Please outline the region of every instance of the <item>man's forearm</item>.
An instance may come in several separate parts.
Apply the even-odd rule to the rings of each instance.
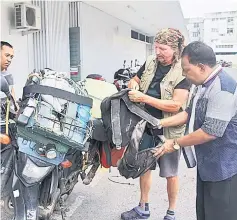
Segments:
[[[186,123],[188,119],[188,113],[186,111],[182,111],[184,112],[181,112],[171,117],[167,118],[161,120],[162,127],[173,127],[186,124]]]
[[[197,145],[205,143],[216,139],[216,137],[212,135],[210,135],[205,132],[201,129],[198,129],[198,130],[185,136],[181,137],[177,139],[177,143],[182,147]]]
[[[16,105],[17,109],[16,111],[20,110],[19,109],[19,105],[17,103],[15,92],[14,88],[12,88],[11,93]]]
[[[153,107],[161,110],[162,111],[166,112],[177,113],[180,109],[182,105],[180,102],[172,100],[163,100],[159,99],[146,95],[144,98],[143,102]]]
[[[16,101],[16,97],[14,88],[12,88],[11,93],[14,100]]]

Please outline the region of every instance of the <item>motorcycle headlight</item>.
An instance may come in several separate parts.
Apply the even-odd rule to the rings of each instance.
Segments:
[[[50,150],[45,153],[45,154],[48,159],[55,159],[57,156],[57,154],[55,150],[53,149]]]
[[[46,150],[45,155],[48,159],[55,159],[57,156],[56,148],[55,145],[51,144],[49,144],[46,146]]]
[[[51,166],[46,167],[42,167],[38,166],[32,162],[28,157],[27,160],[23,169],[22,176],[28,184],[32,184],[38,182],[40,182],[41,179],[47,175],[51,168]]]

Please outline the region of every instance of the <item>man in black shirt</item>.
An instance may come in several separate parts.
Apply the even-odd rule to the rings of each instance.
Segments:
[[[147,110],[150,114],[159,119],[165,118],[178,113],[186,106],[191,85],[182,74],[182,70],[180,60],[180,56],[184,46],[184,36],[177,30],[169,28],[168,29],[164,29],[157,33],[155,40],[155,55],[148,57],[146,61],[137,74],[129,83],[129,88],[133,89],[129,93],[130,101],[144,103]],[[167,178],[167,190],[169,202],[169,206],[166,214],[163,220],[175,220],[175,212],[178,189],[178,167],[180,156],[180,149],[175,152],[160,158],[158,161],[160,168],[160,176]],[[140,177],[140,182],[141,198],[138,206],[129,211],[122,213],[121,218],[124,220],[147,219],[150,217],[149,204],[149,193],[151,185],[151,171],[149,171]],[[158,129],[151,131],[147,129],[140,144],[140,150],[154,147],[158,144],[156,136],[164,134],[165,138],[176,137],[183,135],[185,127],[174,127],[172,128]]]
[[[160,99],[161,99],[160,83],[164,78],[166,75],[170,70],[172,65],[162,66],[164,65],[158,65],[156,71],[156,72],[149,88],[146,94],[155,98]],[[156,108],[146,104],[146,108],[151,115],[159,119],[162,119],[163,117],[162,110]],[[190,82],[189,82],[185,79],[184,79],[174,87],[176,88],[174,89],[182,89],[189,90],[190,88]],[[145,69],[146,61],[137,73],[137,76],[140,80]]]

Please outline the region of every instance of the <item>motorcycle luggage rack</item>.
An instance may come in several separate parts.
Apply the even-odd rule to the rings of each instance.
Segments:
[[[70,117],[63,112],[57,112],[52,106],[45,102],[41,102],[41,95],[35,100],[37,103],[32,122],[27,125],[27,131],[30,127],[32,132],[40,133],[39,134],[45,136],[51,139],[58,141],[64,144],[74,148],[83,148],[88,139],[92,136],[92,132],[93,124],[90,120],[88,122],[84,122],[80,117],[80,115],[76,118]],[[50,117],[45,116],[42,112],[40,112],[41,107],[46,108],[47,112],[50,112]],[[67,104],[64,106],[67,106],[71,103],[67,101]],[[52,126],[47,126],[47,123],[43,122],[47,122]],[[87,110],[86,114],[91,114]],[[83,140],[82,138],[83,135]]]

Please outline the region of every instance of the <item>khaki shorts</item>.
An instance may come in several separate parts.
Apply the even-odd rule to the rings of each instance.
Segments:
[[[169,154],[167,154],[158,159],[157,163],[155,166],[151,167],[151,170],[155,170],[156,169],[156,165],[158,164],[160,169],[160,176],[165,178],[169,177],[173,177],[178,175],[178,168],[180,159],[181,151],[182,150],[180,150]],[[143,135],[141,142],[140,141],[139,151],[147,149],[156,147],[159,143],[159,139],[145,132]]]

